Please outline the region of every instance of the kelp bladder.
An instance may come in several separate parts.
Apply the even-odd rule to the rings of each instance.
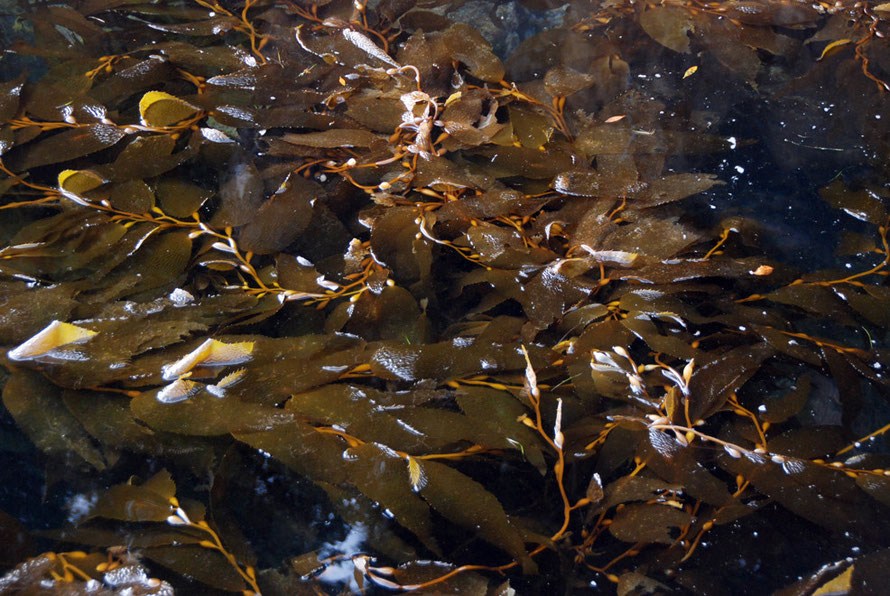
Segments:
[[[721,191],[719,176],[684,170],[755,142],[722,133],[694,97],[716,98],[725,85],[749,102],[780,102],[789,94],[814,102],[831,85],[866,107],[879,105],[887,85],[886,6],[748,2],[574,2],[564,9],[537,0],[500,6],[562,24],[525,38],[509,56],[498,56],[473,21],[491,37],[479,2],[226,2],[88,2],[36,7],[27,16],[34,42],[18,41],[12,50],[42,60],[38,75],[10,77],[0,88],[0,171],[3,403],[6,414],[45,457],[48,479],[79,487],[84,508],[65,527],[39,532],[1,515],[5,533],[58,541],[44,553],[32,545],[8,565],[2,587],[62,592],[77,583],[115,587],[124,566],[128,588],[161,594],[173,588],[293,594],[342,588],[505,593],[611,585],[621,594],[676,590],[717,593],[725,575],[738,591],[850,589],[873,580],[888,546],[889,467],[884,449],[888,307],[887,123],[868,109],[844,124],[861,134],[870,173],[821,180],[823,200],[845,220],[835,264],[804,272],[764,250],[765,223],[731,213],[706,218],[696,197]],[[754,558],[763,570],[756,586],[737,584]]]

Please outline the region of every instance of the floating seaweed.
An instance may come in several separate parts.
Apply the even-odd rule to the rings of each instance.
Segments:
[[[35,5],[24,15],[34,39],[14,42],[9,51],[41,66],[0,83],[0,251],[2,400],[6,419],[41,452],[47,483],[70,486],[86,504],[65,523],[27,525],[0,511],[2,534],[19,547],[4,558],[0,590],[64,594],[69,587],[160,595],[176,588],[272,595],[384,589],[485,595],[612,586],[620,594],[729,591],[803,593],[852,590],[878,578],[889,547],[890,466],[886,446],[888,288],[887,119],[880,118],[889,72],[889,5],[779,1],[524,2],[498,4],[563,23],[528,35],[508,56],[496,56],[472,1],[273,1],[140,3],[90,0],[62,5]],[[696,203],[727,181],[692,166],[758,141],[728,135],[692,99],[724,86],[755,102],[810,101],[821,88],[850,103],[835,142],[844,148],[855,138],[868,173],[821,179],[823,207],[837,216],[838,248],[830,264],[802,269],[770,247],[769,222],[731,212],[711,216]],[[801,155],[833,150],[800,138]],[[760,570],[755,581],[742,569],[752,560]],[[658,65],[658,76],[640,75],[646,63]]]

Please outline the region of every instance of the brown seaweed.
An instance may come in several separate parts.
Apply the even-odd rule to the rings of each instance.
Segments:
[[[561,25],[528,38],[502,60],[479,30],[450,16],[463,2],[272,1],[138,3],[90,0],[38,8],[25,15],[35,42],[17,41],[10,51],[43,61],[45,73],[0,83],[0,212],[0,337],[4,412],[53,468],[64,463],[71,478],[96,482],[87,516],[57,530],[39,533],[0,513],[2,533],[20,543],[0,590],[65,592],[83,585],[152,594],[183,586],[250,593],[322,593],[326,571],[347,564],[357,587],[499,595],[606,581],[622,594],[705,589],[719,576],[712,559],[759,548],[757,539],[734,537],[735,527],[760,528],[784,514],[795,537],[814,528],[840,545],[844,533],[863,547],[854,558],[812,561],[809,582],[771,575],[769,587],[792,595],[864,585],[879,576],[886,555],[890,490],[886,450],[863,448],[890,431],[884,420],[856,423],[867,401],[886,400],[890,316],[886,120],[878,118],[889,78],[887,5],[743,1],[571,2]],[[764,101],[830,85],[876,109],[843,124],[860,134],[877,180],[835,176],[820,196],[846,222],[834,265],[801,272],[763,246],[766,227],[737,215],[706,226],[694,198],[723,184],[714,173],[677,170],[682,159],[725,152],[749,143],[705,128],[684,97],[729,81]],[[249,524],[283,524],[311,536],[314,521],[274,497],[237,493],[272,465],[290,487],[312,487],[319,506],[344,527],[368,533],[367,544],[331,553],[318,536],[270,564]],[[644,52],[661,58],[676,86],[657,97],[636,87],[632,77]],[[839,414],[828,421],[809,414],[831,387]],[[772,65],[803,55],[795,72],[780,77]],[[59,542],[51,553],[35,550],[31,535]],[[528,10],[554,10],[556,2],[527,1]],[[251,506],[246,514],[227,501],[237,495]]]

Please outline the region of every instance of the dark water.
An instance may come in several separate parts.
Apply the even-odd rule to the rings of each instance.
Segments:
[[[890,61],[890,9],[874,3],[726,2],[378,2],[308,2],[10,5],[2,21],[0,124],[0,383],[4,383],[0,437],[0,593],[77,593],[93,586],[144,593],[381,593],[414,587],[421,593],[500,594],[580,593],[810,594],[838,576],[837,593],[867,593],[886,578],[890,459],[882,428],[890,422],[886,378],[890,291],[886,286]],[[71,323],[88,337],[47,339],[42,348],[24,349],[52,321]],[[132,575],[118,582],[100,565],[109,562]]]

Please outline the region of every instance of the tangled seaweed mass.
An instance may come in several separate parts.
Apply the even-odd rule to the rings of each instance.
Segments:
[[[477,595],[555,593],[784,593],[849,590],[878,580],[890,557],[890,455],[886,445],[890,309],[887,186],[890,5],[870,2],[643,0],[548,2],[285,0],[135,2],[83,0],[65,4],[31,3],[15,22],[22,38],[8,41],[0,93],[0,330],[6,492],[0,493],[1,590],[21,594],[223,592],[302,594],[400,590]],[[827,238],[838,247],[814,268],[789,259],[766,218],[717,205],[727,176],[696,168],[769,140],[724,133],[736,105],[814,105],[824,100],[835,145],[815,147],[789,132],[783,142],[799,156],[844,154],[857,167],[825,172],[811,201],[836,218]],[[39,482],[12,476],[19,459],[39,467]],[[497,26],[522,13],[537,31]]]

